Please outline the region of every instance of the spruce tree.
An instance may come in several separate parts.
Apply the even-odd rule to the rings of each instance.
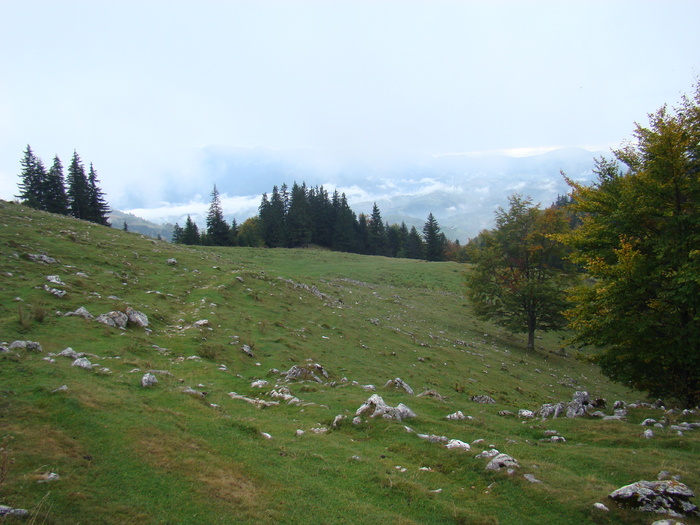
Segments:
[[[65,184],[62,164],[58,156],[55,156],[51,168],[49,169],[46,181],[46,188],[45,201],[46,211],[59,214],[66,215],[69,213],[68,202],[68,198],[66,194]]]
[[[341,197],[337,197],[337,191],[334,195],[335,220],[333,230],[332,248],[339,251],[350,252],[357,251],[357,244],[356,229],[357,221],[354,213],[348,205],[344,192]]]
[[[182,244],[191,245],[199,245],[201,242],[200,236],[199,229],[195,222],[191,218],[188,214],[182,234],[181,240]]]
[[[21,162],[22,170],[20,176],[22,181],[18,184],[20,193],[17,197],[23,201],[28,206],[39,209],[44,209],[44,194],[46,183],[46,172],[42,162],[34,153],[28,144]]]
[[[104,194],[98,184],[99,181],[95,170],[91,162],[88,177],[88,198],[89,208],[87,220],[102,225],[109,226],[108,216],[110,209],[104,197]]]
[[[440,261],[444,259],[444,249],[446,240],[444,236],[441,232],[437,221],[431,212],[423,228],[423,232],[425,244],[425,258],[429,261]]]
[[[368,252],[372,255],[387,255],[388,243],[388,238],[384,223],[382,220],[378,205],[374,203],[371,217],[368,226]]]
[[[173,232],[171,242],[175,244],[182,244],[183,242],[183,228],[179,226],[180,225],[176,222],[173,228]]]
[[[212,193],[212,198],[207,218],[207,230],[206,235],[208,244],[216,246],[226,246],[230,244],[230,233],[228,225],[225,221],[221,204],[219,193],[215,184]]]
[[[91,215],[90,208],[90,193],[88,180],[85,174],[85,169],[79,156],[75,150],[68,169],[67,182],[67,193],[70,212],[73,217],[84,220],[90,220]]]
[[[422,239],[420,235],[415,226],[412,227],[407,237],[405,247],[405,257],[412,259],[419,259],[423,258],[424,248]]]
[[[295,181],[292,188],[286,222],[287,242],[287,246],[292,247],[307,246],[312,240],[311,219],[305,183],[299,186]]]

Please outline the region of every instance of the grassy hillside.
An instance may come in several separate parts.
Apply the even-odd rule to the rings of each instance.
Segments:
[[[562,351],[560,334],[546,334],[537,353],[525,353],[523,340],[472,318],[462,295],[462,265],[391,259],[311,250],[222,249],[175,246],[131,233],[38,212],[0,201],[0,342],[35,341],[42,350],[17,348],[0,354],[0,504],[29,510],[31,523],[505,523],[652,523],[654,517],[616,508],[606,497],[612,490],[667,470],[695,490],[700,488],[700,429],[680,435],[669,429],[654,429],[655,438],[645,440],[640,422],[649,416],[661,420],[664,412],[646,408],[631,409],[627,421],[605,421],[593,418],[521,419],[518,409],[537,410],[543,403],[568,402],[577,389],[608,400],[608,415],[614,400],[636,401],[640,396],[609,382],[571,350]],[[356,410],[375,392],[393,407],[403,402],[418,416],[401,422],[363,415],[361,424],[352,424]],[[124,330],[65,313],[82,307],[95,316],[129,307],[148,315],[148,329],[130,323]],[[474,457],[491,446],[512,456],[521,464],[514,474],[485,470],[488,459]],[[288,381],[281,374],[296,365],[312,365],[320,380]],[[448,449],[417,434],[439,435],[473,444],[470,452]],[[72,366],[74,359],[55,355],[69,347],[94,364],[92,371]],[[431,389],[442,397],[413,395],[384,385],[398,376],[418,394]],[[547,430],[556,430],[567,442],[543,442]],[[142,388],[141,378],[152,370],[159,383]],[[285,386],[298,402],[271,397]],[[230,394],[280,404],[260,407]],[[497,404],[473,403],[474,395],[490,395]],[[698,416],[670,415],[670,421],[697,421]],[[54,264],[32,259],[42,254],[57,260]],[[607,504],[610,513],[593,508],[595,501]],[[458,410],[469,419],[445,419]],[[61,299],[44,287],[67,292]],[[46,276],[57,276],[62,284],[49,283]],[[523,475],[531,474],[542,483],[531,483]],[[61,478],[47,482],[50,472]]]

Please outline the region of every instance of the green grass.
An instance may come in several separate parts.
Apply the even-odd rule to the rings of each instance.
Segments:
[[[650,523],[655,518],[615,508],[604,514],[592,507],[615,488],[669,470],[692,488],[700,488],[699,431],[676,434],[659,428],[653,441],[644,439],[639,424],[646,417],[662,418],[660,411],[638,409],[624,422],[585,419],[523,420],[497,415],[500,410],[536,409],[544,403],[570,400],[576,386],[608,400],[634,401],[643,397],[609,381],[571,349],[562,356],[563,334],[543,334],[536,353],[525,352],[525,338],[473,319],[462,293],[462,265],[391,259],[313,250],[224,249],[184,247],[0,202],[0,340],[38,340],[44,351],[0,354],[0,438],[6,437],[6,477],[0,485],[0,504],[29,509],[32,523],[564,523]],[[309,362],[321,364],[331,375],[326,383],[305,382],[286,385],[303,403],[259,408],[228,396],[228,392],[264,399],[280,378],[274,371]],[[351,424],[356,409],[372,394],[358,386],[371,384],[391,406],[404,402],[419,416],[404,423],[374,420]],[[95,315],[130,306],[149,315],[151,332],[131,326],[123,331],[62,314],[82,306]],[[518,459],[522,467],[514,476],[484,471],[487,460],[473,457],[490,444]],[[43,359],[68,347],[94,355],[90,361],[109,372],[81,370],[61,356],[52,364]],[[468,442],[483,439],[470,453],[452,451],[417,438],[416,433],[443,435]],[[436,389],[445,399],[412,396],[382,385],[399,376],[417,392]],[[68,294],[60,300],[43,290],[47,275],[59,275]],[[144,371],[168,370],[150,390],[139,386]],[[41,252],[59,260],[54,266],[28,261],[28,255]],[[558,430],[568,441],[557,444],[540,441],[548,429]],[[493,396],[497,405],[478,405],[469,399],[478,393]],[[204,400],[181,393],[187,385],[207,393]],[[473,419],[447,422],[444,416],[459,410]],[[57,472],[61,480],[39,484],[41,475]],[[531,485],[521,474],[532,473],[543,483]],[[257,378],[271,383],[261,390],[250,385]],[[336,415],[348,416],[337,428],[330,427]],[[256,356],[251,358],[240,350],[246,343]],[[313,285],[326,296],[322,299],[310,291]],[[211,326],[193,326],[205,318]]]

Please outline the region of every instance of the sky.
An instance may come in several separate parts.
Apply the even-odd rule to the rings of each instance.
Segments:
[[[502,152],[523,155],[567,146],[606,151],[632,136],[635,121],[646,123],[646,116],[665,103],[674,104],[700,80],[700,2],[696,0],[443,1],[439,0],[255,1],[100,0],[74,1],[0,0],[0,199],[11,200],[16,193],[21,157],[28,143],[47,166],[57,154],[66,166],[75,150],[86,164],[93,162],[110,205],[121,210],[186,206],[207,200],[213,183],[211,151],[311,151],[331,167],[359,161],[385,163],[425,156]],[[260,202],[255,174],[238,174],[223,196],[229,211]],[[181,189],[174,203],[172,188]],[[363,186],[360,173],[354,185]]]

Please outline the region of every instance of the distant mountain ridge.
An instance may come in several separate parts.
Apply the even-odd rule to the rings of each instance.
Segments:
[[[209,148],[203,149],[203,168],[206,175],[200,182],[199,195],[208,195],[215,183],[222,196],[246,196],[223,201],[225,215],[229,222],[235,217],[239,223],[257,214],[258,196],[272,191],[273,186],[305,182],[309,186],[323,186],[331,194],[335,188],[347,195],[351,208],[357,213],[371,213],[373,203],[377,203],[385,221],[422,227],[429,213],[433,213],[447,237],[463,242],[493,225],[494,211],[500,206],[505,206],[510,193],[522,193],[543,206],[548,206],[560,195],[568,193],[569,189],[560,171],[577,181],[591,181],[594,159],[602,153],[578,148],[557,149],[543,154],[521,157],[493,154],[480,155],[462,154],[435,156],[416,156],[397,160],[378,159],[367,161],[339,161],[312,151],[275,151],[258,148]],[[190,206],[179,204],[175,213],[167,214],[167,206],[153,222],[183,223],[188,212],[200,226],[205,224],[206,208],[200,200]],[[192,198],[191,189],[171,187],[165,201],[183,203]]]

